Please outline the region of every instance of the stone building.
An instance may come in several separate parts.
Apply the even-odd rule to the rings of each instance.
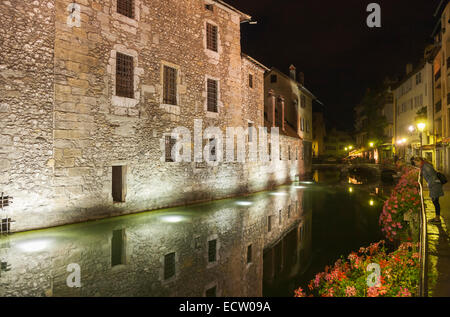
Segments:
[[[295,66],[291,65],[289,76],[273,67],[265,76],[265,97],[264,116],[266,125],[279,127],[281,132],[298,137],[301,141],[301,170],[306,174],[311,173],[312,167],[312,146],[313,138],[312,123],[313,119],[312,114],[312,102],[317,99],[304,85],[304,74],[299,72],[299,79],[297,82],[297,72]]]
[[[224,134],[226,127],[241,127],[247,133],[264,126],[264,66],[241,52],[240,25],[251,17],[219,0],[84,0],[48,0],[44,1],[4,1],[0,3],[1,34],[0,73],[0,191],[15,198],[9,212],[16,221],[13,231],[34,229],[232,196],[261,190],[291,181],[304,171],[298,155],[299,138],[281,135],[281,159],[268,162],[223,162],[211,167],[197,154],[209,146],[211,156],[220,146],[215,136],[193,141],[181,139],[186,148],[192,148],[197,155],[188,162],[174,162],[167,155],[179,136],[173,129],[183,127],[182,131],[218,127]],[[246,145],[250,145],[258,138],[252,133]]]

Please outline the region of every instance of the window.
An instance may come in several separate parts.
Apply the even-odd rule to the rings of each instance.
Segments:
[[[291,205],[289,205],[288,208],[288,218],[290,218],[291,212]]]
[[[272,226],[272,216],[268,216],[268,232],[271,232]]]
[[[270,77],[271,83],[276,83],[277,81],[277,75],[271,75],[271,79]]]
[[[288,159],[290,162],[291,158],[291,150],[289,145],[288,147]]]
[[[298,160],[298,150],[297,146],[295,151],[296,155],[296,160]]]
[[[208,49],[213,51],[218,52],[218,30],[217,26],[207,23],[206,27],[207,29],[207,47]]]
[[[208,297],[214,297],[218,296],[216,294],[217,287],[215,286],[213,287],[212,287],[207,290],[206,289],[205,296]]]
[[[271,161],[271,149],[272,147],[270,142],[268,145],[268,149],[269,161]]]
[[[247,249],[247,264],[251,263],[252,261],[252,245],[249,245]]]
[[[213,6],[212,4],[205,4],[205,9],[213,12],[214,11]]]
[[[174,276],[175,274],[175,253],[173,252],[174,253],[170,253],[164,256],[164,279],[166,280]]]
[[[254,127],[253,123],[249,122],[248,125],[248,142],[253,142],[253,127]]]
[[[130,18],[134,18],[134,0],[117,0],[117,12]]]
[[[303,95],[301,95],[301,107],[304,108],[306,107],[306,97]]]
[[[301,126],[300,127],[301,131],[305,131],[305,120],[302,116],[301,121]]]
[[[126,196],[126,171],[127,167],[125,166],[113,166],[112,169],[112,191],[113,201],[116,202],[125,202]]]
[[[279,225],[281,225],[282,221],[282,210],[279,210]]]
[[[306,120],[306,131],[308,134],[310,130],[309,125],[309,120]]]
[[[118,230],[114,230],[112,235],[111,246],[111,265],[112,267],[118,265],[124,264],[126,263],[126,259],[125,254],[126,256],[125,241],[125,229],[122,229]]]
[[[422,76],[420,75],[422,75],[420,71],[417,75],[416,73],[416,85],[420,84],[422,81]]]
[[[216,143],[217,143],[215,138],[210,138],[209,141],[209,152],[210,154],[209,161],[213,162],[217,160],[216,147]]]
[[[134,98],[134,74],[133,57],[117,52],[116,57],[116,95],[121,97]]]
[[[208,262],[215,262],[217,258],[217,241],[216,239],[214,240],[208,241]]]
[[[280,144],[279,151],[279,159],[281,162],[282,158],[282,147]]]
[[[163,103],[165,104],[176,105],[177,103],[177,70],[173,68],[166,66],[164,66],[163,81],[164,86]]]
[[[172,137],[173,136],[165,136],[165,162],[175,162],[175,158],[173,157],[172,156],[172,150],[173,148],[176,143],[177,139]]]
[[[252,88],[253,88],[253,75],[251,74],[249,74],[249,87]]]
[[[218,102],[218,81],[210,79],[207,79],[207,110],[210,112],[218,112],[218,106],[217,108]]]

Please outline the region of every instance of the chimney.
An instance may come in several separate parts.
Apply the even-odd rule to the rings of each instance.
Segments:
[[[302,86],[306,85],[305,84],[305,81],[304,74],[305,73],[301,72],[299,74],[299,81]]]
[[[409,64],[406,65],[406,75],[407,75],[413,71],[413,65],[409,63]]]
[[[289,68],[290,72],[290,78],[294,80],[295,82],[296,80],[296,67],[293,65],[292,64]]]

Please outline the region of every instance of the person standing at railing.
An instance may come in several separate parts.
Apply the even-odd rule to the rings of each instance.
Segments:
[[[429,191],[429,195],[435,207],[435,211],[436,215],[435,218],[431,219],[429,222],[440,223],[440,207],[439,198],[444,195],[443,187],[441,182],[437,175],[437,173],[432,164],[420,157],[415,157],[416,164],[421,170],[423,177],[427,182]]]

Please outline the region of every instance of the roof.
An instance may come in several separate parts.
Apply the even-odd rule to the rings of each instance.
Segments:
[[[242,58],[244,58],[248,60],[265,71],[270,71],[270,69],[264,65],[253,58],[243,53],[241,53]]]
[[[213,0],[213,1],[222,6],[237,13],[241,16],[241,21],[246,20],[250,20],[251,18],[251,16],[244,13],[237,9],[225,2],[221,0]]]
[[[411,72],[406,75],[399,81],[396,84],[392,85],[392,90],[398,89],[401,85],[402,85],[409,79],[415,75],[424,68],[427,62],[424,60],[417,65],[416,66]]]
[[[276,72],[278,73],[287,79],[297,84],[298,88],[303,92],[307,94],[312,98],[321,104],[322,104],[313,93],[308,90],[307,88],[297,81],[292,79],[292,78],[274,67],[272,67],[266,75],[269,75],[271,71],[272,72]]]

